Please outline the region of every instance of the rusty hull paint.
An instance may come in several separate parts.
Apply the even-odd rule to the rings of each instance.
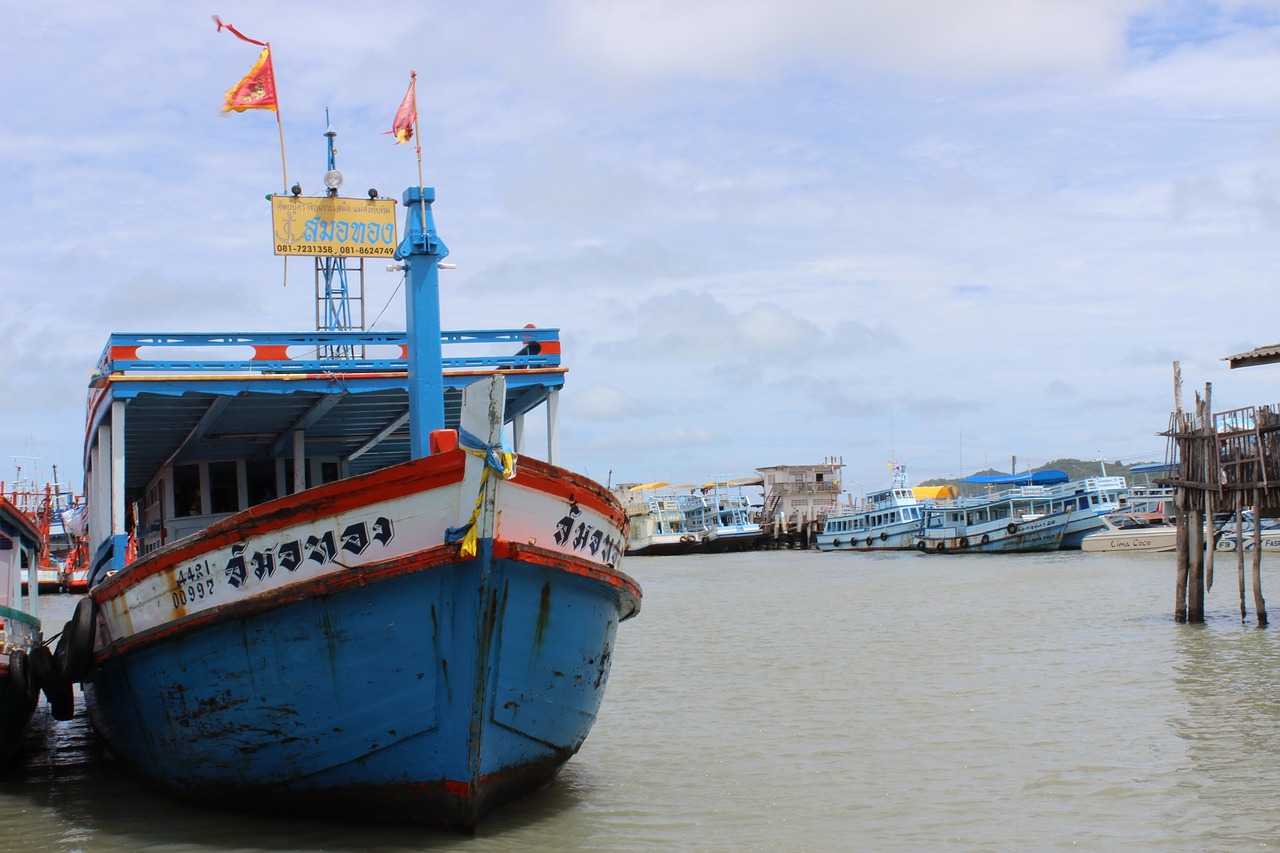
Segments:
[[[638,587],[625,575],[542,549],[483,540],[477,560],[459,563],[452,545],[342,574],[339,578],[187,618],[103,649],[85,690],[92,720],[113,751],[149,781],[180,798],[259,811],[340,814],[372,819],[407,820],[470,828],[493,806],[545,784],[580,746],[595,719],[606,681],[617,623],[638,608]],[[257,653],[264,645],[279,650],[282,660]],[[438,713],[438,720],[418,719],[424,707]],[[542,623],[543,640],[535,656],[533,639]],[[481,564],[488,564],[488,582],[480,583]],[[333,653],[356,653],[336,664]]]

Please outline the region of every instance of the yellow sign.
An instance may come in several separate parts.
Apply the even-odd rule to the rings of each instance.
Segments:
[[[275,255],[292,255],[371,257],[391,257],[396,249],[395,199],[355,199],[332,197],[319,198],[273,195],[271,199]]]

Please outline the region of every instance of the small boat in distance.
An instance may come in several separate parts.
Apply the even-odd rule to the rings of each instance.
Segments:
[[[618,495],[630,524],[625,553],[635,556],[649,556],[687,554],[697,550],[701,546],[702,537],[700,532],[692,531],[686,527],[686,510],[691,500],[702,501],[691,495],[674,493],[667,482],[632,485],[621,490]]]
[[[1172,517],[1160,513],[1122,511],[1102,516],[1103,528],[1084,537],[1079,548],[1085,552],[1173,552],[1176,547],[1177,527]]]
[[[893,484],[890,488],[866,494],[861,503],[831,511],[827,516],[822,530],[816,538],[817,548],[822,551],[845,550],[906,550],[916,547],[916,542],[921,533],[926,510],[929,504],[921,502],[908,483],[905,466],[893,465]],[[948,499],[954,499],[958,496],[953,486],[948,486],[939,495]]]
[[[83,505],[70,488],[57,482],[57,466],[53,466],[54,481],[40,485],[24,476],[20,467],[13,484],[0,483],[0,496],[4,496],[36,525],[41,540],[40,559],[36,572],[40,592],[56,592],[68,589],[67,563],[78,543],[68,530],[64,519],[78,507]],[[30,580],[31,569],[23,568],[21,582],[25,590]]]
[[[714,552],[749,550],[755,547],[763,532],[761,525],[754,520],[749,499],[743,490],[744,482],[718,479],[687,496],[684,504],[686,529],[700,536],[700,552]],[[758,478],[746,478],[752,484],[758,483]]]
[[[922,531],[916,538],[915,547],[922,552],[941,553],[980,552],[1029,552],[1058,550],[1072,511],[1054,505],[1052,498],[1041,486],[1013,488],[986,496],[939,501],[927,509]]]

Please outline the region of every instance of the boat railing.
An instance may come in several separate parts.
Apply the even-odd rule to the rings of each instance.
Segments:
[[[404,331],[377,332],[356,330],[285,333],[111,334],[98,363],[94,378],[123,373],[332,372],[406,371],[408,339]],[[558,328],[520,328],[516,329],[441,331],[444,370],[558,369],[561,363]]]

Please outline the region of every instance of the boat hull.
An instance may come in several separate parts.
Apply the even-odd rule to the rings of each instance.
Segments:
[[[920,534],[920,522],[915,522],[895,527],[841,534],[821,533],[817,535],[817,549],[823,551],[845,550],[862,551],[885,550],[909,550],[915,547],[916,541]]]
[[[1081,550],[1085,552],[1099,553],[1142,552],[1172,552],[1176,550],[1176,528],[1171,527],[1149,531],[1130,532],[1120,531],[1099,531],[1088,536],[1081,542]]]
[[[0,657],[0,764],[6,763],[22,744],[24,739],[26,730],[36,705],[31,695],[19,687],[11,673],[10,656],[6,654]]]
[[[972,526],[965,530],[931,529],[917,540],[917,548],[922,552],[945,553],[1023,553],[1058,550],[1067,520],[1065,512],[1037,519],[1006,524],[1002,522]]]
[[[346,508],[298,525],[287,505],[254,520],[254,509],[212,527],[205,541],[159,553],[133,582],[111,580],[92,591],[101,608],[99,646],[85,692],[90,718],[110,748],[150,783],[186,801],[251,810],[432,823],[470,829],[494,806],[545,784],[580,747],[595,719],[607,681],[617,624],[639,610],[639,587],[615,568],[623,540],[621,513],[598,485],[529,459],[516,479],[495,484],[496,535],[477,539],[474,557],[461,555],[457,544],[439,544],[464,492],[460,454],[452,459],[429,458],[321,489],[309,503]],[[378,532],[348,551],[346,534],[330,539],[340,552],[327,563],[309,556],[280,584],[282,547],[362,524]],[[256,571],[275,553],[275,575]],[[236,557],[248,555],[247,574]]]

